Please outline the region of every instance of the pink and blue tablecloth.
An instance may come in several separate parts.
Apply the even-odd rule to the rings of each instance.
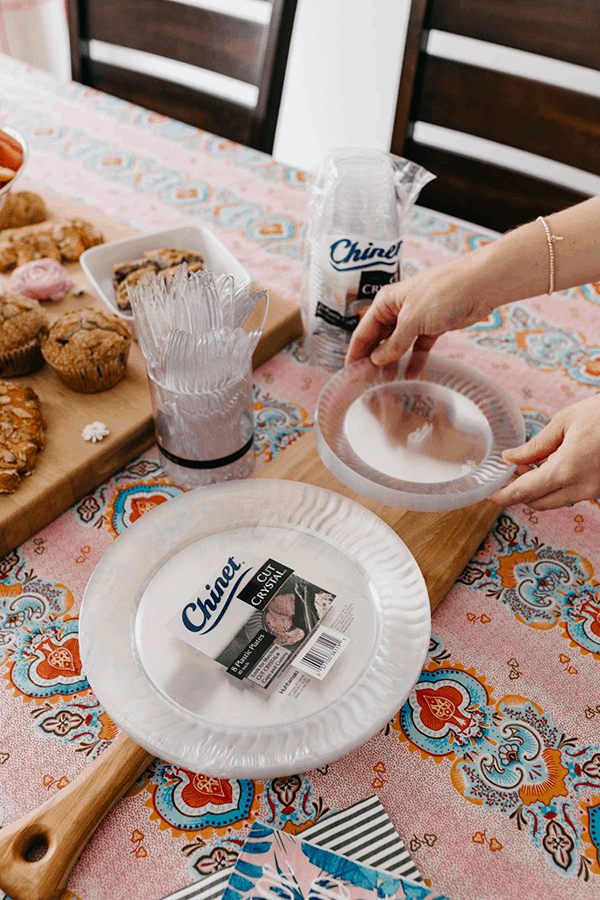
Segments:
[[[430,653],[418,684],[402,708],[382,731],[349,755],[319,770],[267,781],[213,779],[156,760],[95,833],[68,880],[71,896],[87,900],[153,900],[233,862],[254,820],[294,834],[328,814],[377,793],[427,882],[454,900],[512,900],[543,895],[547,900],[595,898],[600,894],[600,512],[596,501],[542,514],[522,506],[507,510],[434,615]],[[211,227],[261,284],[292,300],[300,295],[302,228],[306,215],[305,176],[265,155],[73,83],[66,83],[0,56],[0,117],[25,135],[32,149],[25,185],[102,211],[113,219],[140,231],[194,220]],[[87,580],[104,551],[135,519],[182,491],[165,480],[155,448],[128,465],[35,536],[0,560],[0,824],[8,824],[64,787],[116,738],[117,728],[88,687],[78,652],[78,611]],[[442,337],[435,350],[478,367],[510,390],[522,409],[529,436],[542,428],[560,407],[595,393],[600,385],[600,289],[589,286],[501,308],[480,325]],[[329,373],[308,364],[301,342],[293,343],[254,373],[259,467],[312,427],[317,396]],[[444,216],[416,209],[405,249],[405,275],[471,251],[494,236]]]

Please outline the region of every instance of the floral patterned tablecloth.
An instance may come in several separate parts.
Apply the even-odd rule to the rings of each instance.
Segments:
[[[346,757],[315,771],[269,781],[211,779],[156,760],[93,836],[68,880],[71,893],[82,900],[153,900],[232,862],[255,819],[294,833],[320,817],[377,792],[425,878],[452,899],[597,898],[600,889],[600,590],[596,572],[600,531],[599,503],[588,502],[543,515],[521,506],[504,514],[434,616],[430,651],[422,676],[406,703],[382,731]],[[30,141],[29,186],[90,206],[138,230],[197,220],[210,226],[260,283],[297,298],[301,274],[301,226],[307,212],[304,175],[254,151],[0,56],[0,120],[9,121]],[[88,686],[78,653],[78,611],[85,585],[96,563],[113,540],[146,511],[180,493],[180,488],[165,481],[154,449],[127,466],[34,537],[0,561],[0,823],[11,822],[64,787],[117,736],[117,729]],[[592,285],[500,309],[479,325],[441,338],[436,351],[466,360],[508,387],[521,406],[529,435],[539,430],[559,407],[592,394],[600,384],[600,292]],[[295,342],[254,374],[259,466],[311,428],[317,397],[328,373],[307,363],[301,344]],[[405,248],[405,274],[470,251],[493,237],[475,228],[417,208]]]

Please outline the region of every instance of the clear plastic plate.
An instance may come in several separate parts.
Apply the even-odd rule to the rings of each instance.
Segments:
[[[272,777],[305,771],[342,756],[374,734],[398,711],[419,676],[429,644],[430,610],[425,581],[409,549],[385,523],[357,503],[330,491],[291,481],[258,480],[225,483],[193,490],[155,508],[129,527],[112,545],[97,566],[87,586],[81,611],[80,634],[82,659],[92,689],[119,727],[148,751],[182,767],[216,777]],[[304,689],[266,693],[241,686],[214,662],[170,633],[165,626],[206,580],[205,569],[224,553],[240,548],[285,562],[306,578],[353,604],[349,644],[322,681],[303,676]]]
[[[502,458],[502,451],[522,443],[525,436],[523,419],[519,408],[509,393],[482,372],[454,360],[431,354],[414,353],[383,367],[374,366],[369,359],[361,360],[332,376],[321,391],[316,414],[315,433],[317,448],[324,463],[341,482],[364,496],[394,507],[423,511],[438,511],[462,508],[484,499],[507,482],[515,469]]]

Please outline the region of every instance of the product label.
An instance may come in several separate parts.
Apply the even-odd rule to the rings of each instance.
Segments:
[[[382,271],[369,269],[361,272],[359,285],[357,293],[357,300],[363,300],[369,303],[374,299],[377,293],[382,286],[396,280],[397,270],[391,271]]]
[[[347,316],[341,314],[335,310],[328,307],[319,301],[316,307],[316,316],[321,318],[329,324],[350,332],[354,331],[360,321],[360,317],[358,314]]]
[[[275,639],[274,635],[264,630],[260,630],[249,643],[239,656],[227,668],[228,673],[240,679],[247,677],[266,653]]]
[[[315,305],[315,315],[335,329],[340,329],[348,334],[356,328],[362,314],[368,307],[383,284],[399,280],[402,241],[379,241],[369,240],[363,236],[331,234],[323,237],[320,249],[320,261],[321,279],[320,296]]]
[[[166,624],[170,631],[223,666],[231,676],[266,689],[304,646],[331,608],[335,595],[300,576],[293,568],[273,558],[254,558],[248,553],[236,553],[212,567],[206,582],[196,594],[182,603],[181,610]]]
[[[402,241],[369,241],[363,237],[355,238],[351,236],[330,236],[327,240],[329,247],[329,264],[336,272],[345,272],[375,268],[384,270],[393,271],[397,268],[399,255]]]
[[[257,609],[262,610],[272,598],[279,588],[293,573],[293,569],[278,563],[272,559],[268,559],[237,596],[241,600]]]
[[[325,677],[350,641],[350,639],[342,634],[322,625],[305,645],[302,650],[293,661],[293,666],[321,680]]]

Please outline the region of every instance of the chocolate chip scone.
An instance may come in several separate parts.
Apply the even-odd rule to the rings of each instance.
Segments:
[[[39,450],[43,449],[45,437],[45,425],[38,397],[32,389],[17,382],[0,381],[0,493],[12,493],[18,488],[23,476],[30,475],[34,468]]]
[[[140,265],[134,268],[121,282],[115,290],[115,295],[118,307],[121,309],[128,309],[130,305],[129,299],[127,291],[127,286],[133,287],[139,282],[148,276],[156,274],[158,270],[155,265],[149,264],[147,265]]]
[[[46,257],[62,262],[76,261],[85,250],[104,241],[103,235],[90,223],[81,219],[71,219],[54,222],[45,222],[41,224],[4,230],[0,234],[0,271],[4,271],[33,260]]]
[[[141,280],[149,275],[160,273],[165,276],[175,274],[178,266],[185,262],[189,271],[201,271],[204,267],[204,260],[202,256],[195,252],[177,248],[162,248],[155,250],[145,251],[142,258],[128,262],[118,264],[114,266],[113,283],[117,304],[121,310],[130,308],[127,286],[133,287]]]
[[[42,344],[42,353],[64,384],[75,391],[87,393],[105,390],[114,386],[125,374],[132,335],[125,323],[117,317],[92,308],[68,311],[52,325]]]
[[[160,269],[167,269],[178,266],[184,262],[188,264],[199,263],[203,264],[205,259],[198,253],[177,248],[161,248],[161,249],[144,252],[144,259],[156,262]]]

